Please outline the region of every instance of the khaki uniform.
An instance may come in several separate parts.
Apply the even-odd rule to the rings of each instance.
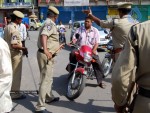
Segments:
[[[47,56],[43,53],[38,51],[37,54],[37,58],[38,62],[41,75],[41,82],[39,90],[39,98],[36,108],[37,111],[40,111],[45,109],[45,99],[51,100],[55,98],[54,97],[52,93],[53,74],[53,66],[54,60],[52,59],[48,61],[48,65],[47,62]],[[50,19],[48,17],[41,29],[39,34],[38,43],[38,48],[43,49],[42,45],[41,44],[41,35],[46,35],[48,36],[47,43],[47,47],[50,53],[51,51],[52,55],[59,47],[59,35],[57,31],[56,24]]]
[[[18,28],[16,24],[12,22],[13,23],[11,23],[5,28],[4,33],[4,40],[8,43],[10,50],[12,63],[13,73],[13,81],[11,90],[14,91],[19,91],[20,89],[21,84],[21,80],[22,64],[22,51],[17,49],[13,49],[11,46],[11,44],[17,44],[22,46],[21,40],[21,36],[19,30],[18,32]],[[14,98],[15,98],[21,95],[17,94],[19,95],[16,94]]]
[[[127,15],[123,16],[123,17],[119,19],[115,19],[109,22],[110,21],[106,21],[102,20],[100,22],[100,26],[104,28],[108,28],[112,29],[112,39],[114,46],[114,50],[116,50],[120,48],[120,49],[123,48],[124,44],[130,29],[132,25],[134,25],[136,23],[135,19],[134,21],[130,15]],[[119,52],[115,54],[115,59],[117,59],[119,55]]]
[[[150,62],[149,58],[150,54],[150,37],[149,39],[150,33],[149,34],[150,28],[150,21],[147,21],[140,24],[135,25],[134,30],[135,31],[134,33],[137,39],[137,41],[133,42],[132,38],[133,38],[131,34],[129,34],[129,39],[131,39],[131,41],[127,40],[123,51],[120,55],[113,70],[112,77],[112,98],[115,103],[120,106],[124,105],[126,102],[127,95],[130,88],[131,83],[134,79],[138,80],[137,83],[139,87],[150,90],[150,70],[149,68]],[[133,113],[150,113],[150,98],[142,96],[139,94],[136,99],[134,108]],[[139,50],[139,58],[138,60],[135,53],[135,49],[130,45],[138,44]],[[139,61],[139,64],[136,76],[135,75],[137,60]],[[125,53],[127,54],[122,54]]]

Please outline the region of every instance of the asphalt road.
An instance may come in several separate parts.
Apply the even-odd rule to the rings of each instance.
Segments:
[[[62,49],[56,57],[55,62],[54,75],[53,92],[55,96],[59,96],[60,97],[60,101],[55,103],[47,104],[46,105],[47,110],[53,113],[114,113],[113,103],[111,99],[111,92],[110,87],[111,89],[111,84],[110,75],[104,80],[106,85],[107,85],[106,89],[102,89],[96,86],[97,83],[96,80],[87,80],[87,84],[86,87],[80,97],[73,101],[69,101],[65,96],[66,90],[67,76],[68,72],[65,69],[68,62],[69,55],[70,51],[70,47],[65,47],[67,48]],[[23,63],[22,78],[21,90],[37,90],[39,86],[40,79],[40,75],[39,71],[36,57],[37,47],[37,43],[38,31],[31,31],[29,32],[30,36],[30,40],[28,39],[27,38],[26,45],[28,48],[29,53],[28,58],[24,57],[23,59]],[[19,100],[13,101],[13,109],[12,113],[30,113],[34,112],[34,106],[35,106],[37,102],[38,96],[35,92],[34,94],[27,94],[27,98],[23,100]],[[66,38],[67,36],[67,42],[69,42],[70,34],[70,30],[67,29]],[[104,56],[104,52],[100,52],[99,55],[101,60],[102,60]]]

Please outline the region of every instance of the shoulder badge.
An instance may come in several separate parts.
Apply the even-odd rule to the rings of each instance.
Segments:
[[[47,25],[47,29],[50,31],[52,28],[50,25]]]
[[[15,34],[12,38],[12,40],[16,40],[17,38],[17,36]]]

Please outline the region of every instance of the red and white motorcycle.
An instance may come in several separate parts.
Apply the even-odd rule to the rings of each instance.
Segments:
[[[80,47],[75,47],[79,50],[76,52],[75,53],[75,57],[76,55],[77,62],[78,63],[74,64],[71,63],[67,65],[74,65],[75,67],[74,71],[70,73],[71,77],[70,75],[67,86],[67,92],[66,96],[69,100],[73,100],[80,96],[80,95],[82,92],[86,84],[86,78],[89,79],[94,79],[95,77],[93,68],[91,62],[95,62],[95,61],[92,57],[92,50],[89,46],[85,45],[84,45],[79,48]]]

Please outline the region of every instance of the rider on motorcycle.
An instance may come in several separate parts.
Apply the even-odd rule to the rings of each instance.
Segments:
[[[100,38],[99,40],[100,35],[98,29],[92,26],[92,20],[88,17],[86,17],[85,20],[85,26],[81,26],[81,27],[77,29],[73,37],[72,43],[77,44],[80,46],[85,45],[87,45],[92,48],[93,55],[92,56],[96,61],[97,62],[92,62],[93,67],[94,71],[98,84],[99,87],[104,88],[105,88],[105,86],[103,82],[102,84],[102,80],[104,76],[103,71],[100,60],[99,61],[99,57],[97,51],[97,49],[99,44]],[[76,51],[78,50],[73,50],[70,54],[70,59],[69,57],[70,63],[76,64],[77,60],[76,61],[75,51]],[[70,71],[71,73],[74,69],[75,68],[74,65],[70,65]],[[77,33],[78,35],[79,33],[79,37],[78,39],[75,37]]]
[[[60,43],[63,37],[63,43],[66,43],[65,33],[66,31],[65,26],[61,23],[63,22],[59,21],[59,25],[57,25],[57,27],[59,34],[59,39]]]

